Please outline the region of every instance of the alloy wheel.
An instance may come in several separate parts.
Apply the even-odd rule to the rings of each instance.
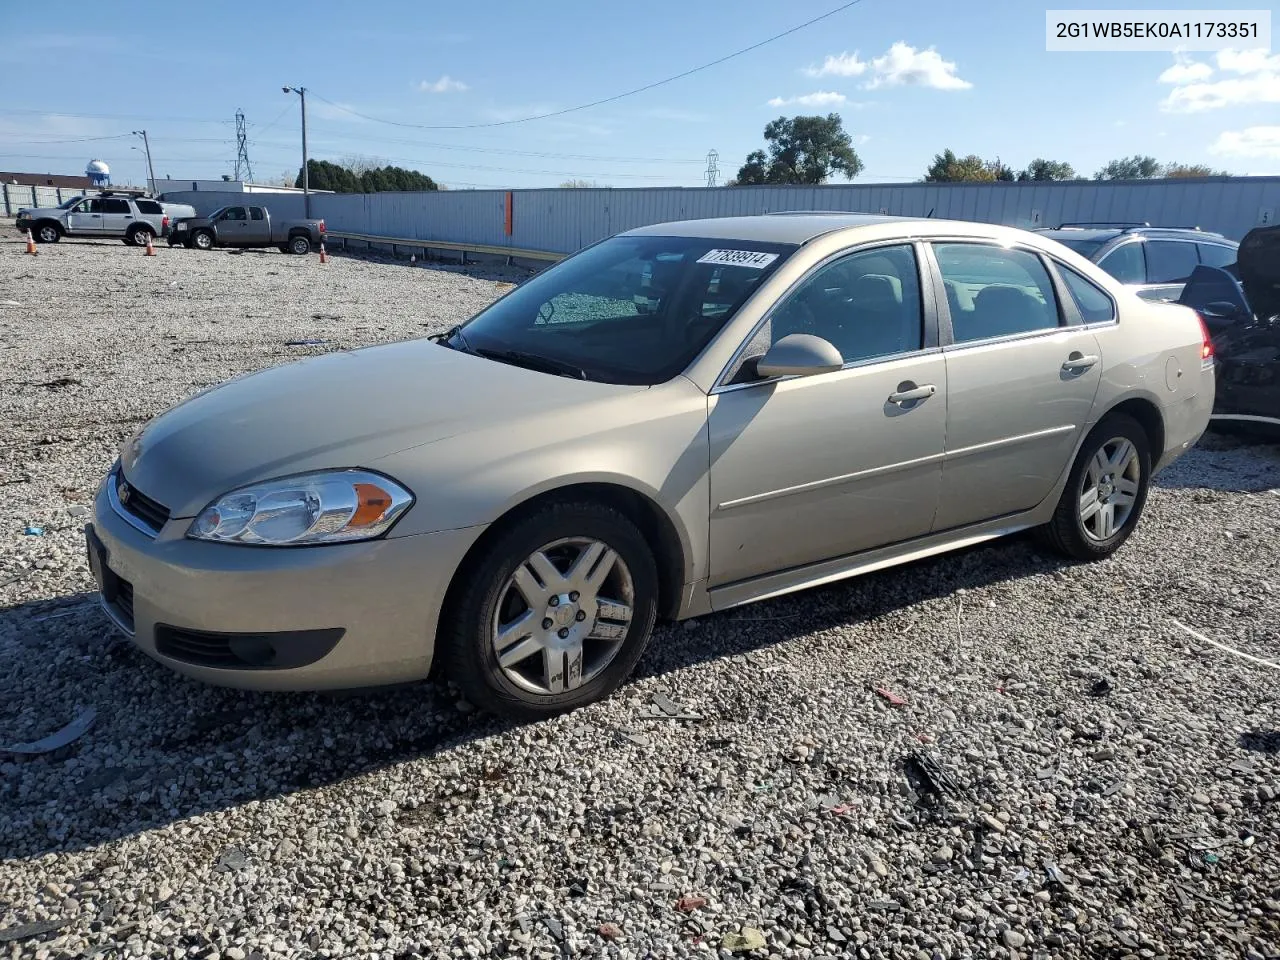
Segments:
[[[600,540],[579,537],[558,539],[536,550],[519,565],[503,587],[492,626],[492,644],[497,663],[507,680],[526,692],[547,696],[572,691],[596,678],[617,657],[631,625],[636,592],[630,570],[616,551]]]
[[[1099,447],[1082,475],[1079,497],[1079,517],[1085,534],[1094,541],[1106,541],[1123,529],[1132,514],[1141,486],[1141,460],[1134,444],[1124,437],[1114,437]]]

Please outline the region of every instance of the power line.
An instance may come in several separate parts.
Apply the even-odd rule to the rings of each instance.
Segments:
[[[45,145],[122,139],[129,138],[132,134],[120,134],[116,135],[59,139],[15,140],[4,140],[5,144]]]
[[[498,127],[552,118],[614,102],[676,81],[719,65],[797,32],[863,2],[863,0],[850,0],[836,8],[789,29],[737,51],[669,77],[609,97],[547,113],[516,119],[467,124],[439,125],[418,124],[388,120],[367,115],[328,100],[318,94],[313,94],[316,98],[337,109],[366,120],[396,126],[431,130],[470,129]]]
[[[54,110],[0,107],[0,113],[8,113],[30,115],[40,115],[78,119],[107,119],[152,122],[194,123],[217,124],[228,124],[232,121],[194,118],[170,117],[150,117],[138,115],[69,113]]]

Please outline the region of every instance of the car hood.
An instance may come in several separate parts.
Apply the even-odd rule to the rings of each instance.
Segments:
[[[377,466],[373,462],[397,452],[499,424],[509,425],[552,408],[568,408],[646,389],[570,379],[516,367],[459,352],[424,339],[323,355],[250,374],[197,394],[149,422],[123,445],[120,456],[125,476],[140,492],[166,506],[174,517],[194,516],[214,498],[245,484],[316,469]]]
[[[1238,267],[1240,280],[1253,312],[1260,317],[1280,316],[1280,226],[1252,229],[1242,240],[1238,250]]]

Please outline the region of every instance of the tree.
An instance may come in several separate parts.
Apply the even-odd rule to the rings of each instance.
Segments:
[[[925,182],[1009,182],[1015,179],[1014,171],[997,158],[989,162],[974,154],[959,158],[951,149],[946,149],[940,154],[935,155],[933,164],[929,168],[924,178]]]
[[[408,192],[435,191],[437,184],[428,176],[419,172],[389,165],[378,167],[358,164],[363,169],[353,170],[345,165],[322,160],[308,160],[309,186],[314,189],[345,193]],[[294,183],[296,187],[302,187],[302,173],[300,169]]]
[[[1016,177],[1020,181],[1064,181],[1077,179],[1076,172],[1070,163],[1036,158]]]
[[[1206,165],[1200,164],[1186,164],[1171,162],[1165,165],[1161,175],[1166,178],[1186,178],[1230,176],[1230,172],[1223,170],[1215,170]]]
[[[788,184],[822,184],[837,171],[850,180],[864,168],[838,113],[832,113],[825,117],[813,116],[779,117],[764,128],[767,150],[757,150],[748,155],[734,181],[734,185]]]
[[[1162,176],[1162,165],[1153,157],[1136,155],[1111,161],[1093,175],[1095,180],[1114,180],[1153,179]]]

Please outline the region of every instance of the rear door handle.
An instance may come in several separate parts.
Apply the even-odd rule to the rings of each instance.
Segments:
[[[1098,362],[1100,358],[1094,355],[1085,356],[1074,352],[1062,365],[1062,370],[1070,372],[1075,372],[1087,370]]]
[[[932,384],[927,384],[906,389],[902,389],[888,396],[888,402],[900,405],[929,398],[936,393],[936,386]]]

